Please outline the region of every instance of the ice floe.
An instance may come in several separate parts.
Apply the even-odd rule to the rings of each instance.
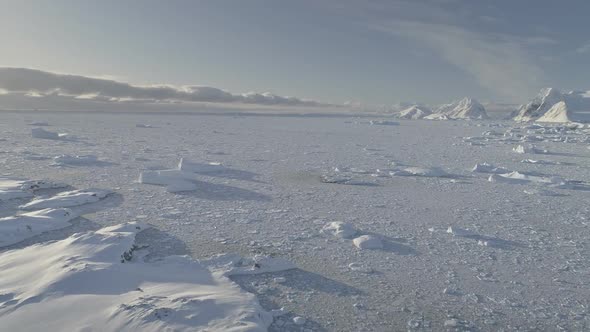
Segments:
[[[294,264],[288,260],[278,257],[272,257],[264,255],[255,255],[252,257],[245,257],[235,254],[224,254],[201,261],[211,269],[220,273],[226,276],[251,275],[266,273],[271,273],[294,269],[297,267]]]
[[[390,126],[394,126],[399,125],[399,123],[394,121],[384,120],[371,120],[370,123],[372,125],[379,125]]]
[[[171,169],[169,170],[146,171],[140,172],[139,183],[144,184],[161,185],[166,186],[166,190],[169,192],[179,192],[196,190],[198,187],[194,178],[194,174],[176,169]]]
[[[522,163],[529,164],[548,165],[553,165],[558,164],[558,163],[550,161],[542,160],[526,159],[524,159],[520,162]]]
[[[45,126],[49,126],[49,123],[45,121],[36,121],[28,123],[28,125],[33,126],[40,126],[38,127]]]
[[[539,184],[556,185],[562,185],[567,183],[567,181],[560,177],[556,176],[548,176],[534,175],[522,173],[517,171],[512,172],[503,174],[493,174],[488,178],[489,182],[514,183],[518,184],[527,183],[531,183],[531,182]]]
[[[76,166],[86,166],[97,165],[101,165],[105,162],[99,160],[97,156],[93,155],[61,155],[53,158],[54,165],[65,166],[63,165]]]
[[[225,167],[221,163],[217,162],[203,163],[199,163],[190,161],[184,158],[181,158],[178,165],[178,170],[179,170],[191,173],[213,173],[220,172],[224,171]]]
[[[167,191],[172,192],[192,191],[197,189],[197,178],[198,174],[212,176],[224,176],[230,178],[240,178],[249,179],[253,176],[247,172],[230,169],[217,162],[204,163],[200,163],[189,161],[185,158],[181,158],[176,169],[142,171],[139,178],[139,183],[147,184],[160,185],[166,186]]]
[[[551,197],[564,196],[564,194],[557,193],[557,192],[540,188],[531,188],[529,189],[525,189],[523,192],[529,195],[546,196]]]
[[[482,164],[477,164],[473,167],[471,171],[473,172],[480,173],[485,173],[502,174],[511,172],[507,169],[502,167],[497,167],[487,163],[480,163]]]
[[[436,167],[425,168],[421,167],[408,167],[402,169],[390,171],[390,175],[395,176],[408,176],[431,177],[446,177],[451,175],[440,168]]]

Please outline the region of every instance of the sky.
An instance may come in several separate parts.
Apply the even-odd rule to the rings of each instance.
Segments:
[[[565,90],[590,90],[590,21],[586,18],[590,10],[590,1],[499,0],[488,1],[432,0],[349,1],[345,0],[258,0],[240,1],[218,0],[205,1],[173,0],[112,0],[90,1],[54,0],[50,1],[0,0],[0,24],[1,38],[0,67],[34,68],[44,71],[109,79],[138,85],[161,84],[215,87],[236,94],[254,91],[338,104],[350,101],[366,104],[392,104],[400,102],[441,103],[468,96],[484,101],[523,103],[535,95],[540,88],[552,86]]]

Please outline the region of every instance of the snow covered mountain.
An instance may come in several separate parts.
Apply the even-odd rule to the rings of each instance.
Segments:
[[[560,101],[554,105],[542,116],[535,121],[540,122],[547,122],[564,123],[571,122],[571,115],[567,105],[564,101]]]
[[[433,112],[430,109],[424,106],[416,105],[414,105],[410,107],[403,110],[399,113],[399,118],[406,119],[413,119],[413,120],[425,118],[424,117],[429,115]]]
[[[436,112],[430,115],[425,117],[425,119],[436,119],[440,120],[447,119],[487,119],[489,118],[483,105],[474,99],[466,97],[458,101],[448,104],[441,105],[436,111]]]
[[[524,122],[529,121],[566,123],[567,122],[587,122],[590,118],[590,91],[571,91],[567,93],[562,93],[558,90],[554,88],[544,88],[533,100],[519,108],[513,118],[515,121]]]
[[[447,116],[452,119],[484,119],[488,118],[485,108],[478,102],[474,99],[468,98],[464,98],[458,102],[456,107],[451,111],[447,113]]]
[[[552,106],[561,101],[563,101],[563,96],[560,91],[554,88],[546,88],[541,90],[537,96],[527,104],[521,106],[514,117],[514,121],[524,122],[534,120],[544,115]]]

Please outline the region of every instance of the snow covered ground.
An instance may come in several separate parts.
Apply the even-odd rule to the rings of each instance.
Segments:
[[[25,237],[0,249],[0,326],[36,327],[14,323],[44,320],[54,327],[57,309],[76,306],[87,320],[83,327],[65,319],[62,326],[77,328],[96,325],[108,316],[115,329],[126,321],[155,328],[211,324],[217,316],[233,322],[229,307],[251,313],[243,330],[263,329],[270,323],[270,331],[527,330],[556,330],[582,331],[590,329],[590,205],[590,129],[496,121],[416,121],[395,119],[396,125],[370,125],[389,123],[391,118],[348,115],[325,116],[149,113],[1,112],[0,121],[0,223],[26,219],[25,213],[38,213],[43,208],[67,209],[77,218],[62,220],[50,231]],[[182,174],[182,185],[173,187],[140,183],[140,175],[164,170]],[[66,140],[33,137],[29,123],[46,123],[45,131],[68,134]],[[232,294],[234,301],[223,307],[196,302],[205,287],[210,287],[213,303]],[[121,263],[119,258],[134,242],[142,245],[141,261]],[[112,255],[101,256],[87,246],[107,236]],[[70,187],[23,187],[27,179],[66,184]],[[148,230],[127,232],[130,222],[152,225]],[[88,272],[65,267],[63,260],[85,264]],[[100,272],[128,282],[116,283],[100,278]],[[31,264],[39,257],[55,260],[57,264]],[[199,316],[200,308],[210,308],[215,314]],[[174,283],[189,284],[182,292]],[[49,280],[34,277],[49,272]],[[210,258],[226,252],[235,255]],[[110,314],[97,314],[100,307]],[[523,153],[513,152],[521,144]]]

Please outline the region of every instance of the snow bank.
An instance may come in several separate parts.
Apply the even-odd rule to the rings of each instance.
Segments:
[[[60,241],[41,244],[0,254],[0,288],[4,294],[0,300],[0,324],[6,331],[76,331],[91,330],[107,332],[112,331],[265,331],[272,322],[272,315],[262,309],[254,295],[244,291],[224,276],[185,256],[171,256],[155,262],[145,262],[139,257],[134,235],[147,227],[141,224],[130,223],[106,228],[94,232],[80,233]]]
[[[78,190],[62,192],[52,197],[46,198],[39,198],[20,206],[19,208],[25,210],[30,210],[63,207],[72,207],[97,202],[113,193],[109,190],[99,189],[86,189],[82,190]]]
[[[216,273],[226,276],[251,275],[266,273],[271,273],[294,269],[297,267],[291,262],[285,259],[277,257],[273,257],[262,255],[256,255],[252,257],[243,257],[237,254],[223,254],[200,262]]]
[[[198,163],[190,161],[182,157],[178,165],[178,170],[184,171],[192,173],[214,173],[223,171],[226,168],[222,164],[217,162],[203,163]]]
[[[392,126],[399,125],[399,123],[394,121],[380,120],[371,120],[369,123],[372,125],[387,125]]]
[[[1,190],[0,188],[0,202],[15,199],[29,198],[33,196],[33,194],[29,192],[20,190]]]
[[[55,183],[47,181],[39,180],[27,180],[12,178],[4,177],[0,177],[0,202],[6,200],[22,198],[28,198],[32,197],[35,190],[44,189],[62,188],[68,186],[60,183]]]
[[[58,209],[46,209],[38,211],[26,213],[16,216],[0,218],[0,247],[11,245],[22,241],[26,239],[40,234],[46,232],[63,228],[70,226],[69,221],[77,217],[71,210],[63,208]]]

